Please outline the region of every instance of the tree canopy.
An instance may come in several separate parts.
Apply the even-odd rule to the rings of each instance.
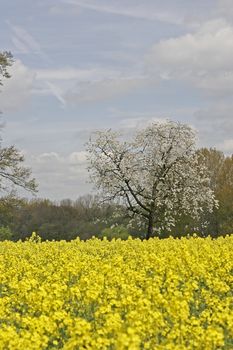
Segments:
[[[101,192],[105,200],[118,200],[127,207],[129,214],[145,225],[147,231],[146,238],[166,230],[170,230],[175,224],[177,218],[183,214],[188,214],[198,218],[204,209],[210,213],[217,203],[214,198],[214,193],[210,186],[210,180],[205,166],[200,160],[196,151],[196,135],[192,128],[187,125],[170,121],[163,123],[155,123],[136,133],[131,141],[126,141],[117,133],[110,130],[96,132],[90,139],[87,146],[90,164],[89,169],[92,181]]]

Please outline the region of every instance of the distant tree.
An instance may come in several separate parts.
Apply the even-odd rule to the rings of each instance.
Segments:
[[[9,196],[1,197],[0,202],[0,224],[1,226],[10,227],[14,224],[17,219],[16,214],[16,210],[21,207],[24,201],[21,199],[15,197],[15,196],[7,195]]]
[[[225,234],[229,233],[233,233],[233,155],[232,155],[225,158],[224,162],[219,175],[218,180],[218,185],[216,189],[216,198],[218,199],[219,203],[218,220],[219,232]]]
[[[198,153],[205,165],[209,173],[211,190],[213,190],[216,198],[219,204],[219,208],[210,213],[203,211],[201,219],[202,222],[206,223],[206,227],[203,227],[203,231],[205,235],[210,234],[214,236],[233,232],[233,156],[225,156],[224,153],[218,150],[210,148],[211,149],[203,148],[198,151]]]
[[[222,172],[223,164],[224,166],[225,158],[224,153],[214,148],[200,148],[197,152],[197,153],[200,158],[200,162],[204,162],[208,172],[210,180],[210,185],[211,189],[215,191],[216,190],[218,186],[220,173]]]
[[[218,193],[219,189],[219,179],[225,160],[224,153],[220,151],[213,148],[200,148],[197,152],[200,162],[204,163],[207,169],[209,175],[210,181],[210,186],[214,193],[217,200],[218,200],[219,206],[217,209],[216,206],[211,213],[204,210],[203,211],[198,224],[202,229],[201,230],[202,235],[208,235],[210,234],[217,237],[220,233],[220,224],[219,217],[220,207],[223,205],[219,201]],[[194,227],[196,225],[193,223]]]
[[[30,236],[33,231],[37,232],[43,240],[59,240],[63,239],[68,240],[74,239],[78,236],[82,239],[87,239],[93,236],[98,236],[106,227],[110,227],[114,225],[121,225],[126,226],[125,219],[119,216],[115,217],[115,204],[105,203],[100,204],[97,200],[96,196],[87,195],[79,198],[75,201],[69,200],[63,200],[59,203],[50,201],[45,199],[20,200],[9,203],[6,201],[0,208],[0,224],[4,226],[9,226],[14,234],[13,237],[14,240],[23,239]]]
[[[196,135],[192,128],[184,124],[169,121],[162,123],[155,123],[141,131],[137,131],[132,141],[126,141],[122,139],[120,134],[110,130],[96,132],[90,139],[87,145],[87,150],[89,154],[89,169],[92,181],[101,192],[104,199],[109,200],[117,200],[126,206],[130,215],[146,225],[146,239],[157,233],[168,230],[174,226],[177,218],[183,214],[188,214],[194,217],[199,217],[204,207],[207,211],[211,212],[216,204],[213,192],[210,187],[210,181],[205,166],[199,160],[196,151]]]

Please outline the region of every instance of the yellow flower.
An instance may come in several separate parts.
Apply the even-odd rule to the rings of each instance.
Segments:
[[[116,240],[111,241],[105,240],[101,241],[95,238],[85,242],[78,239],[71,242],[42,242],[35,232],[27,242],[0,242],[0,350],[30,349],[34,350],[57,349],[73,350],[77,349],[106,350],[112,349],[123,350],[154,349],[159,350],[198,350],[231,349],[233,334],[232,294],[233,282],[233,236],[228,236],[213,240],[209,237],[205,239],[195,237],[187,239],[183,238],[179,240],[169,238],[164,240],[154,239],[143,241],[131,239],[126,241]]]

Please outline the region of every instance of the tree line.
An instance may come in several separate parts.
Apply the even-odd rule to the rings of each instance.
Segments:
[[[76,201],[66,199],[59,202],[54,202],[47,199],[36,199],[30,200],[11,197],[3,197],[0,202],[0,239],[5,239],[8,237],[13,240],[25,239],[30,236],[33,231],[39,234],[43,240],[71,240],[77,237],[81,239],[88,239],[94,236],[101,238],[105,237],[110,238],[118,237],[125,239],[129,235],[134,237],[145,238],[145,229],[141,227],[129,217],[127,208],[123,204],[102,201],[102,197],[95,195],[80,196]],[[169,231],[162,231],[160,237],[165,238],[171,235],[175,237],[186,236],[195,233],[203,237],[210,235],[215,238],[219,236],[229,234],[233,232],[233,155],[229,156],[225,156],[221,151],[214,149],[203,148],[198,150],[198,154],[204,156],[206,166],[210,175],[210,185],[218,202],[218,206],[210,213],[204,210],[199,218],[195,220],[191,215],[184,214],[176,220],[175,226]]]

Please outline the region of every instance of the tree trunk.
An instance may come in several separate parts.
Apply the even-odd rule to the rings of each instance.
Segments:
[[[154,218],[152,213],[151,213],[148,220],[148,225],[146,237],[147,241],[151,236],[152,238],[153,230]]]

